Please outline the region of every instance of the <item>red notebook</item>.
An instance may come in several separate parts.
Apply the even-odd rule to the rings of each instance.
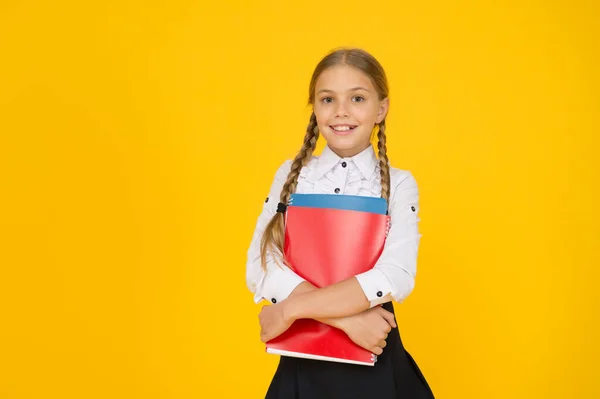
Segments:
[[[369,270],[373,267],[382,252],[389,227],[389,218],[386,214],[352,209],[321,208],[314,206],[295,206],[291,204],[286,210],[285,235],[285,254],[296,273],[317,287],[321,288],[346,279]],[[376,356],[353,342],[343,331],[311,319],[302,319],[294,322],[286,332],[266,343],[266,351],[271,354],[373,366],[376,361]]]

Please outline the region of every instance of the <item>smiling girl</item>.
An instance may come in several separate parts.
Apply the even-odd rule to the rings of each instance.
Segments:
[[[264,299],[273,303],[260,311],[261,341],[266,342],[282,334],[296,319],[311,318],[343,330],[354,342],[378,356],[374,367],[282,356],[265,398],[289,399],[352,398],[360,399],[433,398],[433,394],[416,363],[404,347],[395,320],[392,302],[402,303],[413,290],[415,283],[417,255],[421,235],[418,228],[419,194],[415,179],[410,172],[390,166],[386,146],[386,117],[389,106],[387,78],[381,65],[373,56],[361,49],[340,49],[325,56],[316,67],[309,86],[309,102],[313,109],[301,149],[293,161],[285,161],[278,169],[258,220],[249,250],[246,271],[247,284],[257,304]],[[341,282],[319,289],[303,279],[282,262],[285,207],[292,193],[314,193],[382,197],[387,199],[391,225],[384,249],[373,269]],[[313,156],[319,134],[325,138],[326,144],[321,156]],[[375,134],[378,140],[378,155],[370,142]]]

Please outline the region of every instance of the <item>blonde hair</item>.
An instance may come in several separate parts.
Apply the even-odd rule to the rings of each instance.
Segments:
[[[327,69],[334,66],[343,65],[355,67],[367,75],[371,79],[381,101],[388,97],[388,86],[386,74],[378,61],[371,54],[361,49],[351,48],[349,49],[338,49],[325,56],[317,65],[312,75],[309,87],[309,106],[314,104],[315,89],[317,80],[322,73]],[[280,194],[280,202],[287,205],[290,197],[295,191],[301,169],[308,164],[316,147],[319,134],[316,115],[312,112],[301,149],[292,162],[290,171]],[[277,212],[265,228],[261,241],[261,259],[262,267],[266,270],[267,251],[280,253],[283,261],[287,266],[291,267],[284,254],[284,240],[285,230],[283,213]],[[378,152],[382,191],[381,195],[389,202],[390,190],[390,182],[389,161],[387,156],[386,139],[386,127],[385,118],[378,125]],[[273,259],[278,263],[276,255]]]

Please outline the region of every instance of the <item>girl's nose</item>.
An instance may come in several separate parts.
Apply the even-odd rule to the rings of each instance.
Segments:
[[[336,110],[336,116],[339,117],[347,117],[348,115],[347,106],[346,108],[346,103],[342,101],[341,101],[337,103],[339,104]]]

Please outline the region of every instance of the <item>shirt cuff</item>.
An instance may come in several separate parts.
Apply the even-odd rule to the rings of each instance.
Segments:
[[[298,285],[306,280],[296,274],[288,267],[284,265],[279,266],[273,262],[269,262],[268,268],[267,272],[257,290],[255,291],[254,300],[257,304],[265,299],[273,303],[277,303],[285,300]]]
[[[366,297],[370,303],[370,307],[376,306],[384,302],[387,295],[392,294],[392,287],[390,282],[386,275],[380,270],[374,268],[366,272],[356,275],[355,277],[358,281]]]

